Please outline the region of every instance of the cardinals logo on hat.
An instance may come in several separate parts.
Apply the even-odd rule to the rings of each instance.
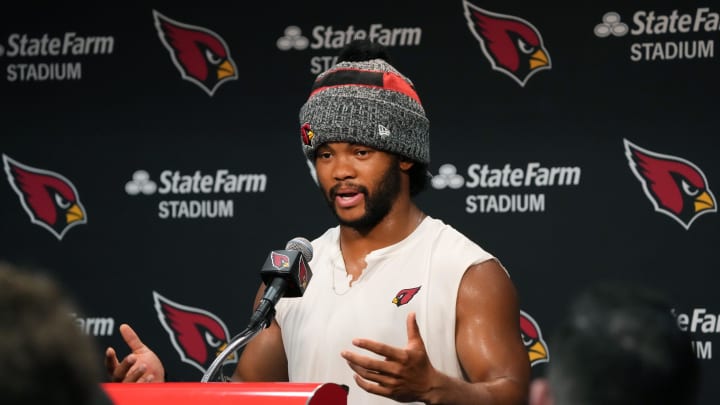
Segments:
[[[672,218],[687,230],[697,218],[701,215],[717,211],[717,204],[713,194],[709,188],[705,175],[696,165],[689,161],[675,156],[657,153],[640,147],[624,139],[625,153],[632,171],[635,176],[640,182],[647,197],[653,205],[655,210]]]
[[[413,288],[405,289],[398,291],[392,301],[397,307],[407,304],[417,293],[420,290],[421,286]]]
[[[524,345],[528,353],[530,364],[533,366],[539,363],[548,362],[550,358],[547,344],[543,338],[540,327],[534,319],[527,313],[521,310],[520,313],[520,323],[521,337]]]
[[[218,355],[226,348],[229,341],[229,334],[226,325],[216,316],[207,311],[201,309],[179,304],[168,299],[153,290],[153,295],[158,318],[169,335],[171,341],[182,361],[193,366],[204,373]],[[227,357],[223,364],[237,363],[237,357],[235,353]]]
[[[307,146],[312,146],[312,140],[314,137],[314,132],[313,132],[310,124],[308,123],[304,123],[301,127],[301,136],[303,144]]]
[[[551,69],[551,63],[549,54],[544,45],[543,40],[538,30],[527,21],[518,17],[491,12],[480,8],[467,1],[464,1],[465,14],[470,30],[479,42],[486,57],[490,62],[493,69],[501,72],[512,78],[523,87],[534,74],[542,70]]]
[[[178,22],[167,17],[153,9],[153,14],[157,31],[162,42],[169,52],[173,62],[181,74],[182,78],[196,84],[211,96],[221,84],[238,78],[236,66],[230,55],[228,46],[222,38],[214,32],[204,28]]]
[[[32,223],[36,224],[46,229],[61,240],[70,228],[87,222],[87,214],[79,199],[78,193],[74,185],[65,177],[57,173],[28,166],[18,162],[3,154],[4,167],[10,184],[17,194],[23,207],[29,216]]]

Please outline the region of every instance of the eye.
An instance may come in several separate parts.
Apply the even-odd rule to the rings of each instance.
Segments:
[[[317,154],[317,158],[320,159],[328,159],[333,155],[329,152],[320,152]]]
[[[528,346],[533,343],[533,339],[523,333],[521,333],[521,337],[524,345],[527,346]]]
[[[519,50],[525,54],[530,54],[534,51],[534,47],[530,45],[526,42],[521,39],[518,39],[517,43]]]
[[[682,180],[681,183],[683,190],[687,195],[694,196],[698,194],[699,193],[699,189],[691,185],[684,180]]]
[[[367,158],[373,151],[372,149],[366,148],[359,148],[354,150],[354,153],[357,157],[362,158]]]
[[[64,198],[59,194],[55,192],[54,197],[55,201],[57,205],[61,208],[66,209],[70,207],[71,203],[70,201]]]
[[[205,50],[205,55],[207,59],[211,63],[215,65],[217,65],[221,62],[221,58],[212,52],[208,49]]]
[[[212,347],[215,348],[220,346],[222,342],[218,339],[217,339],[208,332],[206,330],[205,335],[205,339],[208,344]]]

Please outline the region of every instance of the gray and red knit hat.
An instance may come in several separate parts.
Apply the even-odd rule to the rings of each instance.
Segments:
[[[377,58],[361,61],[342,61],[318,76],[314,83],[309,98],[299,111],[304,154],[313,163],[317,148],[327,142],[345,142],[361,144],[400,155],[420,163],[428,164],[430,160],[429,141],[429,122],[412,82],[383,59]]]

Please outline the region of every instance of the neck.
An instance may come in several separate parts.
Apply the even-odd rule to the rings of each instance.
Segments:
[[[371,229],[361,231],[347,226],[341,225],[340,230],[340,243],[344,256],[364,257],[369,252],[389,246],[399,242],[411,234],[417,227],[426,215],[411,201],[406,204],[395,204],[387,216]]]

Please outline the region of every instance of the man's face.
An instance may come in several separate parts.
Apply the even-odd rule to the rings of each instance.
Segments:
[[[319,182],[323,193],[329,206],[336,216],[340,224],[354,228],[362,232],[370,230],[387,215],[400,192],[401,176],[397,156],[362,145],[336,142],[325,144],[318,148],[315,163]]]

